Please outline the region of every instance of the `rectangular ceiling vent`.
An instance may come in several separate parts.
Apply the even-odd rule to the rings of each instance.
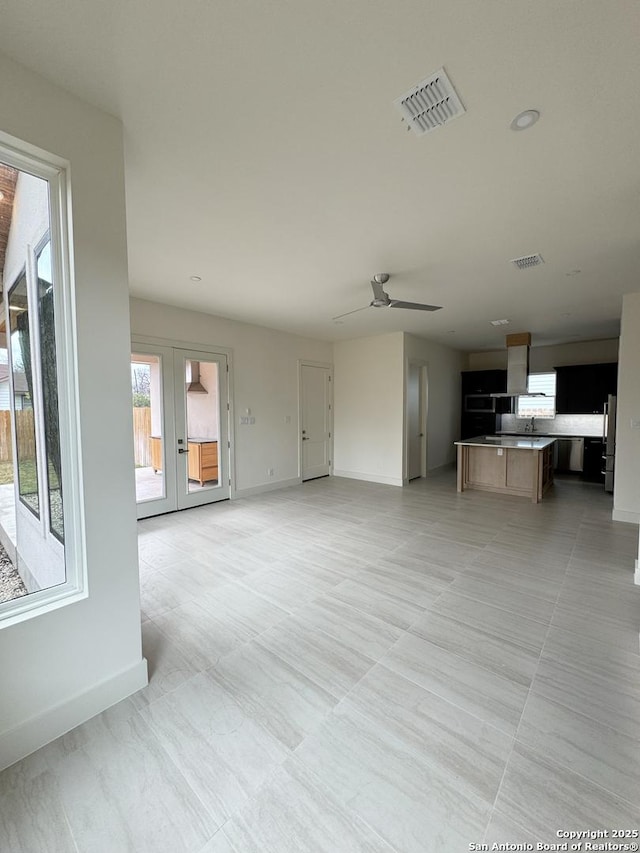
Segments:
[[[414,87],[408,92],[396,99],[394,103],[408,125],[417,135],[423,135],[450,122],[464,113],[465,109],[445,71],[441,69]]]
[[[517,269],[522,270],[537,266],[545,262],[540,254],[535,254],[533,255],[525,256],[511,260],[511,261]]]

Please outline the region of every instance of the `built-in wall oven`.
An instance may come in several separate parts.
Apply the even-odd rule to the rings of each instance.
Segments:
[[[464,400],[464,411],[467,413],[496,413],[497,398],[487,394],[466,394]]]

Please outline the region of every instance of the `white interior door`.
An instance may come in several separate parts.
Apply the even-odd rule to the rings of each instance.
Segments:
[[[229,498],[228,389],[227,359],[225,355],[135,343],[131,358],[137,515],[142,518]]]
[[[306,364],[302,364],[300,373],[301,427],[301,462],[302,480],[308,480],[330,474],[331,456],[331,372],[329,367]]]
[[[407,430],[408,434],[407,447],[408,451],[407,462],[407,476],[409,480],[418,478],[426,475],[426,413],[425,409],[426,395],[426,366],[415,363],[409,363],[407,375]]]

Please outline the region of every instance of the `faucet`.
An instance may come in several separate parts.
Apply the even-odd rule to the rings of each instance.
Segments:
[[[536,432],[535,421],[535,417],[531,417],[530,422],[526,424],[525,423],[524,431],[527,432],[532,432],[530,433]]]

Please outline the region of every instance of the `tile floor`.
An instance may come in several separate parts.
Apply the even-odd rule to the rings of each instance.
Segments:
[[[611,499],[598,487],[565,479],[540,506],[522,499],[472,492],[456,495],[453,473],[447,472],[401,489],[334,478],[139,523],[144,648],[152,673],[149,687],[0,774],[0,850],[12,853],[356,853],[463,853],[472,844],[558,842],[556,830],[636,829],[640,824],[640,589],[632,583],[638,528],[611,522]]]

